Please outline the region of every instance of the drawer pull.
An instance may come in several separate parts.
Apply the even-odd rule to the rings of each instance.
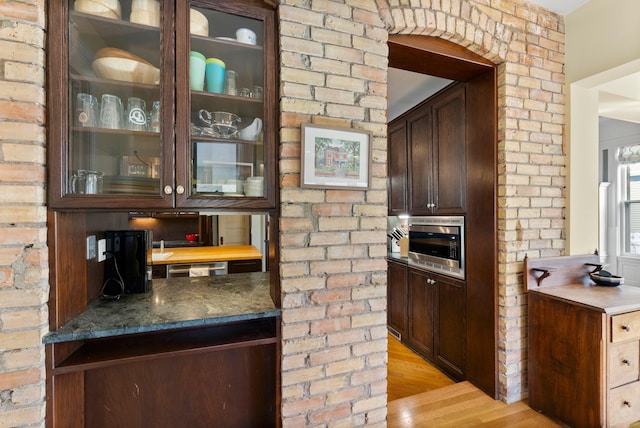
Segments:
[[[632,407],[630,402],[626,400],[622,403],[629,408],[631,408]]]
[[[628,332],[632,330],[631,329],[630,326],[626,325],[621,325],[621,329]]]
[[[622,362],[622,364],[626,365],[630,365],[630,361],[626,359],[623,359]]]

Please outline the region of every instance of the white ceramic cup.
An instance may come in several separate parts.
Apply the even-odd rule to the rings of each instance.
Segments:
[[[256,45],[257,41],[256,33],[251,30],[247,28],[239,28],[236,32],[236,39],[238,42],[247,44]]]

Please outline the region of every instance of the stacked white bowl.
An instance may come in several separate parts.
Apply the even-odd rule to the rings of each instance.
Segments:
[[[76,0],[74,3],[74,10],[85,13],[100,16],[116,19],[120,19],[121,15],[121,6],[119,0]]]
[[[160,23],[160,3],[156,0],[132,0],[131,7],[130,22],[135,23],[158,27]]]
[[[244,192],[246,196],[253,197],[259,197],[263,196],[264,192],[264,177],[259,176],[257,177],[249,177],[245,180],[244,185]]]

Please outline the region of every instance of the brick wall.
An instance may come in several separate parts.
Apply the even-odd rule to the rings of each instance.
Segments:
[[[386,194],[386,101],[387,33],[372,1],[315,1],[311,2],[286,1],[280,4],[281,92],[282,129],[280,150],[281,194],[281,272],[283,299],[282,413],[284,426],[338,426],[383,425],[386,417]],[[371,131],[372,165],[371,190],[364,191],[300,189],[300,125],[306,122]]]
[[[499,0],[468,1],[456,0],[422,0],[419,7],[407,0],[350,1],[285,1],[280,7],[282,66],[282,127],[280,152],[282,211],[281,231],[282,253],[281,267],[283,302],[283,426],[348,426],[380,423],[385,413],[385,382],[384,249],[385,205],[384,101],[386,82],[385,41],[388,33],[425,34],[453,41],[499,64],[498,208],[499,274],[499,394],[508,403],[526,396],[526,301],[522,285],[522,263],[525,253],[532,257],[559,255],[564,251],[565,157],[563,150],[564,110],[564,29],[561,17],[519,1]],[[367,192],[345,192],[299,189],[300,124],[306,121],[373,130],[374,190]]]
[[[44,0],[10,1],[0,0],[0,427],[29,426],[44,425],[44,349],[41,344],[42,336],[47,329],[48,321],[46,301],[48,297],[48,256],[46,244],[45,173],[45,80],[44,25],[45,19]]]

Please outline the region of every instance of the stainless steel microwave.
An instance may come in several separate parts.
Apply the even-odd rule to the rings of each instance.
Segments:
[[[409,246],[408,252],[409,264],[413,266],[463,279],[465,278],[465,253],[464,216],[425,216],[423,217],[410,217],[408,222]]]

